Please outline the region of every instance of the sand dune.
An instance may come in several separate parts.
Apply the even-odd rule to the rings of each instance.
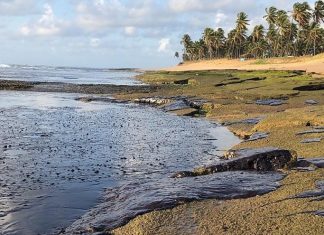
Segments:
[[[169,71],[177,71],[200,70],[227,69],[255,70],[305,70],[308,72],[312,72],[320,74],[324,74],[324,54],[321,54],[316,56],[282,58],[263,59],[255,60],[248,60],[244,61],[236,60],[223,59],[215,60],[211,60],[192,62],[187,62],[182,65],[163,69]]]

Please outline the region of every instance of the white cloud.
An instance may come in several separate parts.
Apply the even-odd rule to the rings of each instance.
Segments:
[[[196,11],[204,10],[209,11],[213,11],[218,8],[225,6],[229,4],[232,4],[237,1],[229,0],[224,0],[220,1],[210,0],[169,0],[169,8],[173,11],[179,12]]]
[[[216,25],[223,23],[228,17],[223,13],[219,12],[216,14],[215,21]]]
[[[91,38],[90,41],[90,46],[96,48],[94,47],[99,47],[100,45],[101,40],[98,38]]]
[[[168,51],[170,44],[170,39],[168,38],[162,38],[159,42],[158,52],[164,52]]]
[[[132,26],[126,26],[124,29],[126,35],[127,35],[131,36],[135,34],[136,30],[136,28]]]
[[[0,12],[1,16],[6,15],[27,15],[31,13],[35,13],[36,11],[36,2],[33,0],[0,0]]]
[[[50,4],[45,4],[44,7],[44,11],[43,13],[37,21],[23,26],[20,29],[20,33],[25,36],[53,36],[57,35],[62,31],[63,25],[63,21],[58,20],[57,21],[52,8]]]

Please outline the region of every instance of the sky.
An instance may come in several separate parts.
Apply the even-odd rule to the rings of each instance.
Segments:
[[[249,16],[251,29],[255,24],[265,23],[263,19],[266,7],[275,6],[281,9],[290,10],[296,1],[285,0],[151,0],[5,0],[0,0],[0,64],[18,64],[91,67],[110,67],[159,68],[176,64],[180,61],[174,57],[175,51],[182,51],[180,41],[183,34],[188,33],[195,39],[199,38],[204,28],[209,27],[214,28],[223,27],[227,33],[234,25],[237,13],[244,10]],[[316,1],[308,1],[312,6]]]

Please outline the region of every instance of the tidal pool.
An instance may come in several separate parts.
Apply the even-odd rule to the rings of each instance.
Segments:
[[[110,224],[112,228],[124,223],[129,219],[139,214],[155,209],[160,209],[173,206],[182,201],[209,198],[224,198],[245,197],[267,192],[278,186],[277,181],[282,177],[277,174],[261,174],[247,172],[227,173],[195,179],[175,180],[168,177],[173,173],[180,170],[190,170],[196,166],[215,163],[225,150],[240,142],[239,139],[225,128],[202,119],[175,116],[154,108],[132,104],[120,104],[93,102],[85,103],[74,100],[80,96],[76,94],[18,92],[0,91],[0,234],[22,234],[26,235],[58,233],[61,229],[69,226],[76,221],[68,230],[82,230],[86,223],[94,223],[87,216],[92,213],[98,216],[92,216],[98,226]]]

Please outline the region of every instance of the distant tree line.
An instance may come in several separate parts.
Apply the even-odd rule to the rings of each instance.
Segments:
[[[267,30],[263,25],[256,25],[250,35],[247,35],[249,22],[247,14],[242,12],[237,15],[235,27],[226,36],[224,31],[221,27],[215,30],[211,28],[206,28],[198,41],[193,41],[189,34],[185,34],[180,42],[183,46],[183,61],[189,61],[207,59],[230,58],[260,58],[309,55],[314,55],[324,52],[324,30],[321,24],[324,23],[324,2],[320,0],[315,2],[314,9],[306,2],[293,4],[293,10],[289,12],[272,7],[266,9],[266,14],[264,17],[268,24]],[[180,57],[177,51],[175,56]]]

